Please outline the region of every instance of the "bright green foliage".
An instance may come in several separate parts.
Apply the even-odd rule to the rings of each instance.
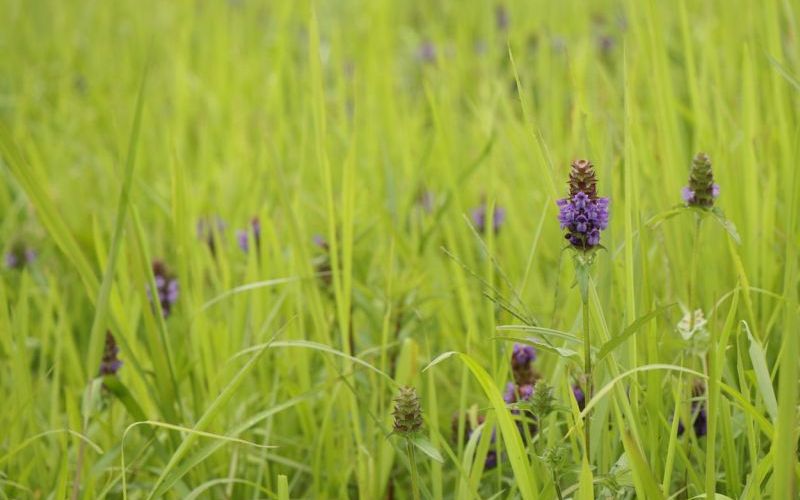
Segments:
[[[415,1],[411,0],[0,0],[0,251],[25,264],[0,271],[0,498],[411,498],[411,454],[422,498],[626,498],[797,498],[800,205],[800,5],[790,0]],[[577,281],[555,200],[567,196],[570,163],[580,158],[592,161],[597,195],[610,197],[610,224]],[[552,387],[553,404],[533,421],[525,403],[504,406],[514,341],[537,347],[531,373]],[[402,385],[416,387],[424,423],[410,441],[392,436],[394,399]],[[716,198],[708,175],[701,180],[714,208],[685,207],[681,193],[698,150],[712,158]],[[179,282],[179,297],[165,318],[147,297],[158,285],[151,266],[154,259],[162,260]],[[116,373],[97,379],[106,331],[112,332],[122,364]],[[579,407],[572,390],[584,380],[585,345],[589,345],[593,397]],[[696,436],[693,418],[704,409],[708,435]],[[476,207],[483,207],[483,232],[470,220]]]

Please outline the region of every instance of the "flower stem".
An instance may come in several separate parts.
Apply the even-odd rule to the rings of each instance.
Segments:
[[[407,453],[411,468],[411,477],[413,500],[420,500],[419,479],[417,468],[415,460],[414,450],[414,446],[410,439],[406,439]]]
[[[584,373],[586,388],[586,394],[585,399],[587,402],[591,400],[593,391],[592,386],[592,372],[591,349],[589,322],[589,311],[588,294],[582,294],[583,335],[584,339]],[[591,413],[587,412],[584,422],[584,435],[586,456],[588,461],[590,456],[590,431]]]
[[[693,331],[695,324],[695,318],[693,306],[695,282],[696,269],[700,247],[700,241],[702,217],[698,215],[696,219],[695,232],[693,240],[693,244],[689,278],[688,283],[688,302],[687,306],[689,310],[689,332]]]

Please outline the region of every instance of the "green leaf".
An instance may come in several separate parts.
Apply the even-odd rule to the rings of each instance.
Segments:
[[[489,374],[470,356],[462,353],[453,352],[435,358],[436,363],[455,355],[464,363],[479,383],[495,412],[501,436],[507,452],[507,456],[510,463],[521,495],[524,500],[534,499],[538,498],[537,491],[538,487],[529,462],[525,448],[521,440],[520,433],[500,391]],[[425,369],[435,366],[433,362]]]
[[[630,462],[631,467],[634,472],[634,482],[639,498],[645,498],[649,500],[665,499],[641,451],[627,431],[623,431],[622,436],[623,444]]]
[[[741,239],[735,226],[733,222],[726,218],[722,210],[718,207],[714,207],[711,212],[715,219],[721,226],[731,237],[737,244],[741,244]]]
[[[594,500],[594,496],[593,475],[586,456],[583,455],[581,469],[579,479],[579,486],[577,498],[580,500]]]
[[[103,384],[123,405],[134,419],[138,421],[148,420],[141,407],[124,384],[115,376],[107,376],[103,378]]]
[[[579,344],[582,344],[582,339],[572,334],[562,331],[548,328],[526,325],[502,325],[497,327],[497,330],[512,331],[520,331],[536,333],[543,335],[546,338],[550,336]]]
[[[686,207],[682,206],[677,206],[672,208],[658,214],[654,216],[645,223],[649,228],[654,229],[658,227],[662,223],[667,220],[672,218],[686,211]]]
[[[278,500],[289,500],[289,492],[288,479],[286,475],[278,475]]]
[[[582,356],[576,351],[568,348],[555,346],[545,343],[534,338],[513,337],[509,336],[505,336],[501,337],[493,337],[493,339],[515,342],[533,346],[542,350],[577,363],[581,363]]]
[[[746,321],[742,321],[741,324],[747,335],[750,343],[749,348],[749,354],[754,370],[757,384],[759,388],[759,392],[765,404],[767,410],[773,423],[777,422],[778,414],[777,400],[774,391],[764,351],[762,346],[752,334]]]
[[[627,327],[625,329],[622,333],[603,344],[597,357],[597,363],[604,358],[631,336],[636,333],[645,324],[654,318],[660,315],[676,304],[674,303],[659,308],[639,318]]]
[[[411,438],[411,442],[426,455],[432,459],[440,463],[444,463],[443,457],[439,451],[427,437],[423,435],[416,435]]]

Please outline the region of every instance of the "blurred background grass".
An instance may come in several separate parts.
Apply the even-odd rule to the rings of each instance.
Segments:
[[[669,493],[691,497],[706,491],[705,476],[729,496],[789,493],[797,464],[794,450],[776,450],[772,426],[795,433],[796,372],[780,402],[783,420],[769,414],[743,322],[761,349],[776,387],[781,345],[797,325],[797,251],[798,7],[793,1],[625,2],[264,2],[240,0],[206,2],[2,0],[4,27],[0,34],[0,117],[3,140],[0,245],[6,251],[20,241],[40,254],[33,266],[2,272],[0,419],[0,480],[11,497],[66,496],[77,479],[83,498],[121,495],[120,447],[126,426],[144,418],[193,429],[206,414],[202,430],[281,447],[272,451],[202,438],[177,455],[181,433],[135,426],[124,438],[129,495],[259,497],[276,492],[278,474],[288,475],[291,497],[405,497],[408,473],[388,434],[393,384],[353,362],[291,341],[314,341],[360,359],[421,391],[432,441],[447,452],[445,465],[423,464],[424,483],[433,497],[514,495],[516,486],[507,464],[491,471],[461,466],[464,443],[451,442],[450,417],[473,404],[488,407],[482,391],[456,362],[419,372],[436,354],[457,349],[476,358],[501,390],[509,376],[508,344],[494,340],[496,326],[520,322],[481,294],[485,288],[465,267],[509,298],[518,293],[528,318],[547,328],[580,332],[580,305],[556,215],[555,199],[565,195],[569,161],[586,156],[597,165],[601,192],[611,197],[611,223],[596,268],[594,321],[613,336],[660,304],[677,303],[597,370],[597,388],[620,371],[655,363],[682,365],[707,374],[708,345],[690,345],[674,330],[685,309],[703,309],[718,340],[727,314],[734,318],[730,344],[711,346],[724,362],[720,377],[753,406],[749,412],[723,398],[719,450],[725,461],[705,467],[706,441],[690,440],[672,467],[666,464],[674,402],[691,398],[687,377],[652,371],[627,378],[637,423],[613,417],[620,395],[598,403],[592,464],[596,478],[608,474],[623,452],[618,425],[633,426],[649,469]],[[120,340],[127,400],[86,390],[99,360],[90,358],[90,333],[101,282],[109,255],[139,84],[147,73],[129,209],[109,297],[111,314],[97,316]],[[694,221],[686,213],[655,228],[644,223],[679,203],[692,155],[701,149],[711,156],[722,195],[717,202],[742,236],[738,246],[712,221],[703,226],[694,300],[687,304]],[[178,276],[181,293],[173,314],[163,323],[149,310],[145,290],[152,258],[162,259]],[[579,371],[562,358],[542,352],[536,365],[565,402]],[[483,202],[507,215],[499,232],[487,231],[485,250],[465,220]],[[260,244],[246,254],[237,246],[235,230],[247,229],[253,216],[260,219]],[[267,349],[252,366],[236,354],[275,337],[288,345]],[[226,226],[213,232],[214,253],[195,232],[199,220],[215,227],[218,216]],[[83,433],[97,448],[61,431],[31,438],[61,428]],[[574,463],[581,462],[578,436],[569,436]],[[796,364],[795,342],[784,347],[783,358]],[[552,445],[563,438],[555,430],[542,437]],[[553,496],[552,486],[539,484],[541,496]],[[328,241],[328,249],[312,242],[315,234]]]

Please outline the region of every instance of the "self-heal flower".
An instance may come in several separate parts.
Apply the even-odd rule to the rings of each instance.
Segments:
[[[683,200],[687,206],[703,208],[711,208],[714,204],[714,200],[720,195],[720,186],[714,182],[712,167],[712,163],[708,155],[701,152],[696,155],[692,161],[688,185],[682,188],[681,194]]]
[[[570,190],[569,197],[557,200],[559,211],[558,219],[562,229],[566,230],[565,237],[574,248],[585,251],[593,248],[600,244],[600,232],[608,227],[609,215],[608,207],[609,199],[605,197],[598,197],[596,193],[597,180],[592,163],[587,160],[577,160],[572,163],[571,167],[569,183]]]
[[[394,420],[393,431],[398,434],[405,435],[409,435],[415,433],[421,429],[423,423],[420,402],[415,388],[410,386],[403,386],[394,400],[395,404],[393,414]]]
[[[249,252],[251,236],[255,244],[256,250],[260,247],[260,238],[261,234],[260,221],[258,217],[253,217],[250,222],[250,229],[239,229],[236,234],[237,238],[237,242],[242,251],[246,253]]]
[[[578,407],[582,411],[585,407],[585,394],[582,388],[577,384],[572,385],[572,393]]]
[[[17,241],[4,256],[4,264],[7,269],[20,269],[27,265],[33,264],[37,257],[37,252],[31,248],[25,246],[21,243]]]
[[[168,317],[171,313],[172,308],[177,301],[179,294],[179,287],[177,278],[171,274],[166,265],[160,260],[153,261],[152,268],[156,289],[156,296],[161,307],[164,318]],[[154,296],[148,285],[147,294],[149,299],[153,302]]]
[[[532,346],[521,344],[514,344],[511,356],[511,365],[514,383],[520,386],[531,385],[538,379],[538,375],[531,365],[536,358],[536,351]]]
[[[485,233],[488,227],[487,220],[487,214],[488,208],[485,202],[483,202],[473,209],[471,213],[472,222],[476,229],[480,233]],[[495,206],[492,216],[492,225],[494,233],[497,234],[500,230],[506,219],[506,212],[504,208],[500,206]]]
[[[105,346],[103,355],[99,370],[99,375],[104,376],[115,375],[121,367],[122,363],[118,358],[119,348],[111,332],[106,331]]]

